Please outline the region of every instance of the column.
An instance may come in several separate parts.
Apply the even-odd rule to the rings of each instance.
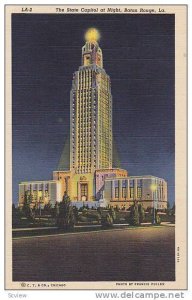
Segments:
[[[122,180],[118,180],[119,196],[119,200],[122,200]],[[124,199],[123,198],[123,200],[124,200]]]
[[[127,179],[126,182],[126,199],[129,200],[130,199],[129,194],[129,179]]]
[[[42,187],[42,199],[44,203],[45,201],[45,182],[43,182]]]
[[[39,192],[39,184],[37,183],[36,187],[37,187],[36,191],[37,199],[36,201],[39,203],[40,206]]]
[[[115,182],[113,178],[111,182],[112,184],[112,186],[111,197],[113,201],[115,198]]]
[[[134,179],[134,200],[138,199],[137,198],[137,179]]]

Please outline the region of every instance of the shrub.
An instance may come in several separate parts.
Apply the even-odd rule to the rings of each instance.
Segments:
[[[157,224],[159,224],[157,225],[161,224],[161,219],[159,215],[157,213],[156,216],[156,221],[155,219],[156,223]]]
[[[57,225],[59,228],[66,229],[70,229],[74,227],[75,223],[75,218],[73,208],[71,205],[71,202],[69,197],[65,191],[64,197],[63,195],[63,199],[59,204],[59,213],[57,219]]]
[[[139,204],[138,206],[139,216],[139,222],[140,224],[144,222],[145,220],[145,211],[142,205],[143,204]]]
[[[73,206],[73,212],[75,219],[75,224],[77,222],[78,218],[78,208],[75,206]]]
[[[120,211],[118,210],[120,210],[118,205],[115,206],[115,211],[118,212]]]
[[[99,207],[98,206],[97,211],[100,215],[102,214],[102,210],[101,207]]]
[[[133,205],[131,206],[130,213],[130,225],[134,226],[138,226],[140,223],[139,218],[139,214],[138,205],[136,201],[135,201]]]
[[[116,219],[116,213],[113,207],[111,207],[110,206],[109,213],[113,220],[113,223]]]
[[[43,210],[45,214],[51,214],[52,206],[49,202],[48,204],[46,204],[44,205],[44,209]]]
[[[84,206],[83,206],[79,208],[79,212],[82,212],[84,210]]]
[[[112,216],[108,213],[106,216],[101,219],[101,225],[104,227],[112,227],[113,225],[113,220]]]
[[[86,221],[89,221],[87,222],[92,221],[90,222],[95,221],[99,222],[101,221],[101,217],[100,213],[99,213],[96,211],[83,211],[82,214],[83,217],[86,217]]]

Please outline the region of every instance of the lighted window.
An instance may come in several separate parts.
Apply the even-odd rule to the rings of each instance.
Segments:
[[[126,198],[127,197],[126,192],[126,187],[122,187],[122,198]]]
[[[132,187],[130,187],[130,198],[133,199],[134,197],[134,188]]]
[[[142,188],[141,187],[137,187],[137,197],[140,198],[142,197]]]
[[[118,198],[119,196],[119,187],[115,187],[115,198]]]

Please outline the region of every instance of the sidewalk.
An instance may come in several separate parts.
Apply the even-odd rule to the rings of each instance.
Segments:
[[[161,225],[166,226],[175,227],[175,224],[174,223],[166,222],[162,222]]]
[[[36,227],[32,227],[28,228],[13,228],[12,230],[13,232],[22,231],[26,231],[41,230],[46,230],[53,229],[57,229],[57,227],[40,227],[34,228]]]
[[[109,230],[120,230],[127,229],[131,230],[138,229],[143,229],[151,227],[151,228],[156,227],[175,227],[175,224],[172,224],[168,222],[162,222],[160,226],[158,225],[153,225],[149,222],[145,222],[147,223],[141,223],[140,226],[131,226],[128,224],[114,224],[112,228],[102,228],[102,225],[98,224],[77,225],[75,226],[74,227],[72,231],[67,231],[60,229],[56,227],[47,227],[27,228],[16,228],[12,229],[12,235],[14,239],[21,238],[44,236],[61,235],[69,234],[74,234],[92,232],[97,232]]]
[[[48,230],[55,230],[59,228],[55,227],[36,227],[38,228],[32,227],[34,228],[13,228],[12,231],[14,232],[31,231]],[[75,225],[74,228],[99,228],[102,226],[99,224],[92,224],[88,225]],[[165,226],[169,226],[173,227],[176,225],[168,222],[162,222],[161,225]],[[114,227],[119,226],[117,227],[121,227],[125,226],[128,227],[131,225],[127,224],[114,224]],[[144,222],[146,223],[141,223],[140,227],[141,226],[146,226],[153,225],[149,222]]]

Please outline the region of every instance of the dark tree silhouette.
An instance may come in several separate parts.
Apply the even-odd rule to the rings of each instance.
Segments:
[[[139,212],[138,205],[137,201],[134,201],[134,204],[131,206],[130,211],[130,225],[137,226],[140,224],[139,217]]]
[[[59,213],[57,219],[57,225],[59,228],[66,229],[70,229],[74,227],[75,223],[75,218],[73,208],[71,205],[70,197],[68,196],[66,192],[65,192],[62,200],[59,204]]]

